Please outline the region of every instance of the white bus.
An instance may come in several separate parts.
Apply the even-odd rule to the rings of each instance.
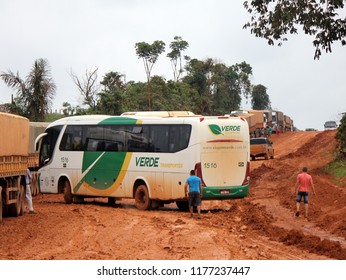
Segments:
[[[39,176],[40,192],[45,193],[63,193],[66,203],[79,202],[88,197],[108,197],[109,203],[114,203],[117,199],[134,197],[137,209],[154,209],[175,201],[179,209],[188,209],[184,189],[184,185],[190,171],[194,169],[203,182],[203,199],[227,199],[247,196],[249,189],[250,161],[249,128],[245,119],[227,116],[213,117],[190,115],[181,116],[171,115],[165,116],[128,113],[121,116],[91,115],[67,117],[51,123],[41,135],[37,137],[36,144],[39,150],[40,163]]]

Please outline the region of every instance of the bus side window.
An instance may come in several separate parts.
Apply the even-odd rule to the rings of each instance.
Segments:
[[[118,145],[116,143],[112,143],[106,142],[105,145],[105,151],[118,151]]]
[[[65,131],[59,148],[63,151],[78,151],[83,150],[82,135],[82,128],[79,126],[67,126],[66,130]]]
[[[97,145],[97,147],[96,151],[104,151],[105,149],[105,145],[104,141],[99,141]]]

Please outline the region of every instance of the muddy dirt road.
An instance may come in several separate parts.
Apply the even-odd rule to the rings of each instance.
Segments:
[[[20,259],[49,260],[53,259],[104,260],[222,260],[228,259],[239,260],[304,260],[346,259],[346,180],[335,182],[324,170],[324,167],[333,157],[335,131],[324,132],[293,132],[271,137],[275,148],[275,158],[271,160],[261,160],[251,161],[251,169],[252,173],[250,195],[243,199],[220,201],[203,202],[202,220],[190,219],[188,213],[178,211],[176,205],[172,204],[154,211],[140,211],[135,208],[132,200],[123,200],[115,206],[109,206],[103,199],[91,199],[82,204],[64,205],[62,195],[39,194],[33,200],[37,215],[25,214],[17,218],[5,217],[0,227],[0,259],[5,260]],[[308,221],[303,217],[294,217],[295,203],[294,186],[297,174],[305,164],[315,180],[316,196],[310,195],[310,211]]]

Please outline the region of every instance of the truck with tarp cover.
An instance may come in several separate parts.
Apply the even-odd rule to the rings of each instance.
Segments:
[[[29,155],[28,151],[29,143],[29,120],[23,117],[11,114],[0,112],[0,130],[1,134],[0,143],[0,222],[2,222],[3,214],[11,216],[18,216],[23,214],[24,210],[25,188],[25,176],[27,171]]]

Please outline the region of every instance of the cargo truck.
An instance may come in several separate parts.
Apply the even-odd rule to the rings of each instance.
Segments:
[[[293,130],[293,122],[292,120],[289,116],[285,115],[284,116],[284,132],[294,131]]]
[[[25,200],[25,177],[27,169],[30,169],[32,177],[31,186],[32,197],[36,195],[40,192],[37,177],[39,164],[38,153],[35,149],[35,140],[38,135],[44,132],[49,123],[47,122],[31,122],[26,118],[11,114],[0,112],[0,131],[2,136],[0,139],[0,191],[1,201],[0,213],[1,211],[0,219],[2,219],[4,209],[6,215],[13,216],[17,216],[22,214],[24,210]]]
[[[284,130],[284,113],[279,111],[273,110],[272,113],[272,133],[276,133],[277,130],[280,130],[282,133]]]
[[[235,116],[241,117],[247,120],[249,126],[249,130],[250,134],[252,134],[257,130],[259,130],[266,127],[266,118],[263,110],[239,110],[237,111],[232,111],[230,115]]]
[[[266,124],[267,127],[272,127],[273,124],[272,123],[273,119],[272,121],[272,110],[270,109],[266,109],[268,110],[263,110],[264,114],[265,114]]]
[[[0,222],[2,222],[3,214],[11,216],[18,216],[24,213],[25,191],[25,176],[27,171],[29,155],[28,151],[29,143],[29,120],[26,118],[11,114],[0,112],[0,131],[1,135],[0,142]]]

